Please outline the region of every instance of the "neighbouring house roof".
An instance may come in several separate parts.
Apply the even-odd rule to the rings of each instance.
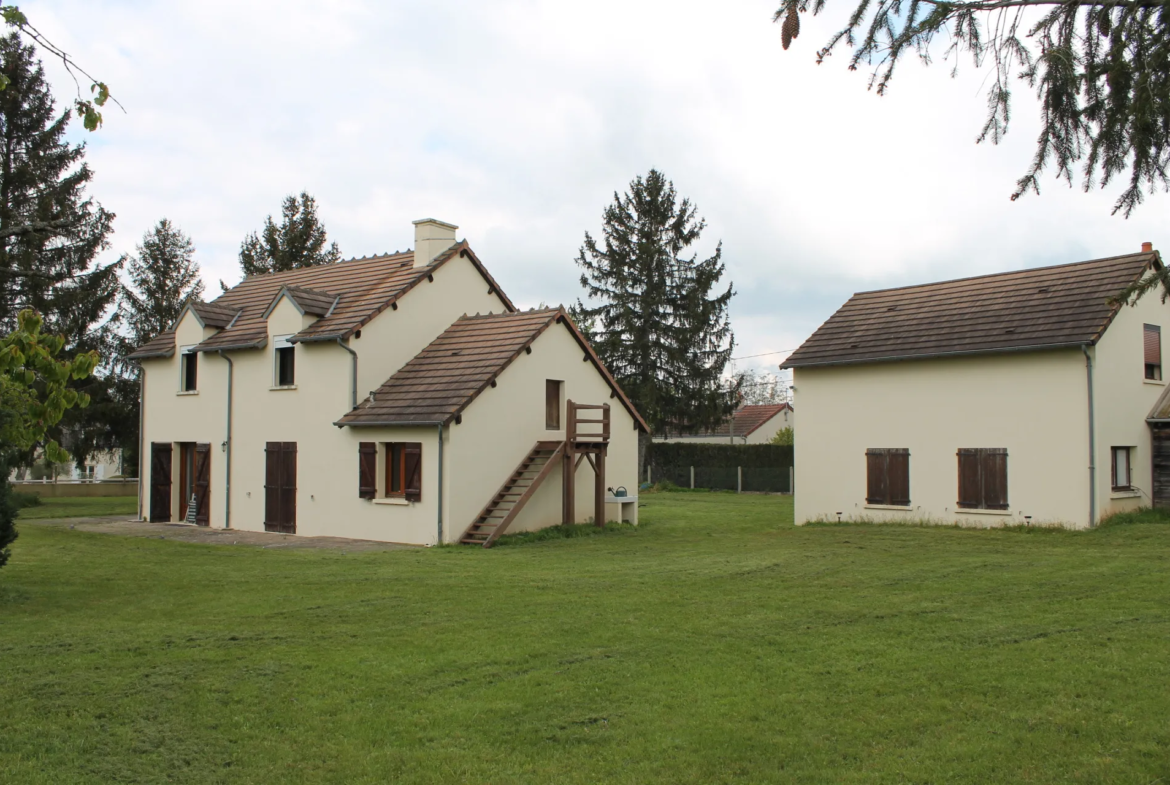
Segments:
[[[563,309],[557,308],[504,314],[463,316],[388,379],[374,393],[336,423],[340,426],[409,425],[451,422],[551,325],[561,323],[567,327],[619,399],[641,428],[649,430],[640,415]]]
[[[737,437],[746,437],[758,429],[778,414],[787,409],[793,409],[788,403],[771,405],[746,405],[737,410],[732,418],[712,430],[695,433],[680,434],[681,437],[731,437],[733,433]]]
[[[322,317],[290,339],[294,342],[345,340],[452,259],[466,256],[482,275],[490,290],[497,294],[510,310],[516,309],[465,242],[456,244],[425,266],[413,267],[413,251],[343,261],[333,264],[249,277],[206,306],[240,313],[234,322],[195,347],[197,351],[259,348],[267,342],[267,316],[269,309],[280,296],[288,295],[307,313],[320,312],[326,298],[333,298]],[[174,349],[173,329],[160,335],[130,355],[132,359],[172,356]]]
[[[1156,250],[1083,262],[855,294],[781,365],[782,369],[1078,346],[1097,342],[1121,306],[1110,300],[1149,269],[1163,266]]]
[[[1159,421],[1170,422],[1170,387],[1167,387],[1159,397],[1147,416],[1147,421]]]

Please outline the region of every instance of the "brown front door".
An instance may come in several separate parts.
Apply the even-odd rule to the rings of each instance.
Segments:
[[[296,512],[297,444],[293,442],[267,442],[266,447],[265,516],[264,526],[266,531],[296,534]]]
[[[1150,423],[1151,433],[1152,453],[1151,457],[1152,467],[1152,507],[1170,510],[1170,428],[1160,423]]]
[[[150,508],[149,519],[153,522],[169,522],[171,518],[172,456],[173,448],[172,443],[151,443],[150,483]]]
[[[202,526],[209,526],[210,498],[209,492],[210,484],[210,444],[196,444],[194,454],[194,494],[196,501],[196,507],[195,524]]]

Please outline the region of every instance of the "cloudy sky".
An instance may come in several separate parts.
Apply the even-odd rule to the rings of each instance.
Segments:
[[[536,0],[250,1],[38,0],[20,4],[37,26],[111,87],[127,111],[108,110],[102,131],[73,133],[88,144],[96,199],[118,215],[110,260],[129,250],[159,218],[168,217],[192,236],[210,293],[239,279],[238,245],[289,194],[306,190],[317,198],[326,227],[347,258],[411,247],[413,218],[436,217],[456,224],[513,299],[522,307],[571,302],[580,294],[574,259],[585,231],[599,232],[602,208],[636,176],[656,166],[696,205],[709,224],[698,252],[709,253],[720,239],[735,296],[731,313],[740,357],[795,348],[853,292],[1137,251],[1146,239],[1164,248],[1170,198],[1159,192],[1129,220],[1109,215],[1117,191],[1085,193],[1049,178],[1041,196],[1008,201],[1032,154],[1037,125],[1028,91],[1018,91],[1010,138],[998,147],[973,143],[984,118],[986,75],[968,65],[952,80],[947,65],[905,64],[886,98],[866,92],[866,73],[846,71],[843,53],[815,66],[815,54],[852,5],[834,1],[820,18],[804,17],[802,35],[786,53],[771,17],[777,0],[592,0],[588,3]],[[45,64],[62,103],[73,98],[73,84],[58,65]],[[775,368],[783,353],[742,360],[739,367]]]

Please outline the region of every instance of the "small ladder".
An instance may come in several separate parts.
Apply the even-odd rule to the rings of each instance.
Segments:
[[[543,441],[537,443],[469,527],[460,540],[464,544],[473,544],[488,548],[508,527],[546,477],[557,464],[564,452],[565,446],[563,442]]]

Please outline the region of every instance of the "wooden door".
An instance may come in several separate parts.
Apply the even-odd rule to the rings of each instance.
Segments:
[[[179,521],[183,522],[187,521],[189,504],[194,490],[194,443],[179,443]]]
[[[210,501],[209,489],[210,485],[210,444],[196,444],[194,455],[194,495],[196,499],[196,512],[195,521],[198,526],[209,526]]]
[[[151,443],[150,483],[150,508],[149,519],[153,522],[171,522],[172,453],[173,449],[172,443]]]
[[[1170,510],[1170,428],[1162,424],[1151,424],[1152,464],[1152,507]]]
[[[268,442],[265,449],[266,457],[265,490],[265,531],[296,534],[296,469],[297,445],[293,442]]]

